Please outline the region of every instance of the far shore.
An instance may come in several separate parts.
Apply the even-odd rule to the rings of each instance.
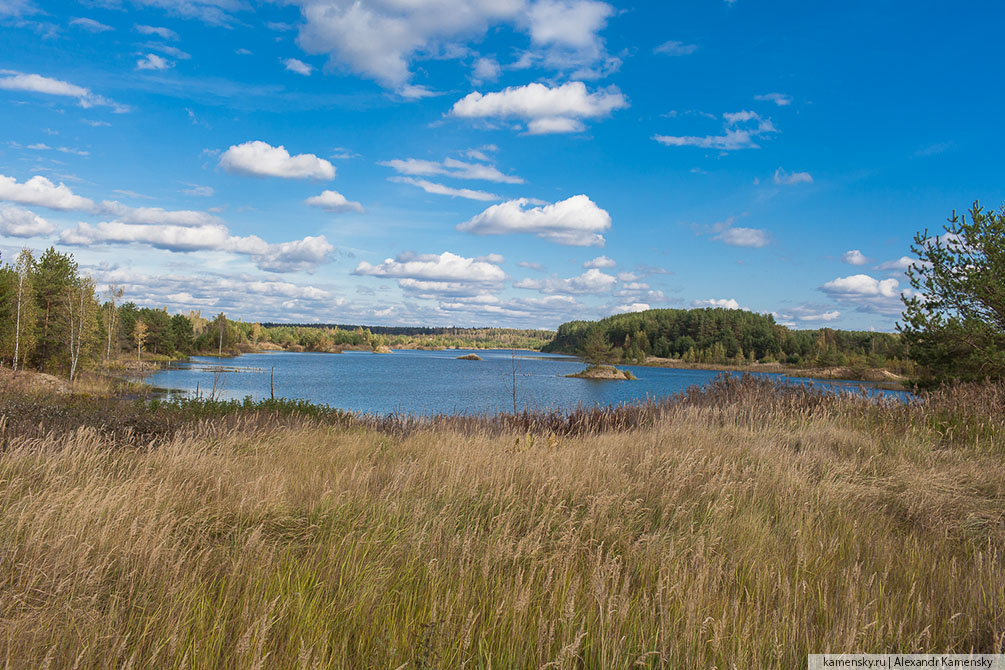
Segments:
[[[749,363],[741,365],[685,362],[679,359],[648,356],[643,363],[619,363],[623,365],[732,372],[743,372],[782,375],[795,378],[859,382],[873,387],[890,390],[905,390],[909,383],[908,378],[882,368],[857,368],[842,366],[806,368],[779,363]],[[133,358],[122,358],[110,361],[103,366],[106,371],[126,371],[143,375],[155,371],[172,362],[188,360],[194,356],[234,358],[246,354],[286,352],[291,353],[327,353],[336,354],[348,351],[373,352],[373,348],[366,346],[347,346],[333,351],[301,351],[283,348],[272,343],[260,343],[267,345],[243,350],[224,351],[221,355],[215,352],[197,352],[189,356],[173,359],[165,356],[147,355],[141,360]],[[415,346],[393,346],[394,350],[443,351],[512,351],[542,353],[538,350],[523,348],[477,349],[467,347]],[[580,357],[567,352],[547,352],[557,355]]]

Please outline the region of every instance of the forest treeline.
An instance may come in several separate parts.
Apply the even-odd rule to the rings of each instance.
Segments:
[[[647,356],[678,359],[690,363],[720,364],[777,363],[801,366],[826,367],[836,366],[871,367],[903,370],[910,367],[905,346],[900,335],[888,333],[848,331],[826,328],[815,330],[793,330],[777,323],[771,315],[719,308],[697,309],[657,309],[611,316],[597,321],[572,321],[560,325],[554,339],[542,349],[547,352],[579,354],[595,360],[623,360],[627,362],[643,362]]]
[[[127,360],[164,360],[196,354],[236,354],[259,350],[280,349],[292,351],[337,352],[347,349],[376,349],[380,347],[447,348],[510,348],[539,349],[552,338],[552,331],[493,328],[409,328],[290,324],[260,324],[229,319],[224,312],[207,318],[197,310],[171,314],[164,308],[139,307],[114,286],[99,293],[93,280],[81,273],[73,256],[50,248],[37,257],[29,250],[22,250],[11,264],[0,262],[0,362],[15,369],[29,368],[64,375],[72,380],[83,370]]]

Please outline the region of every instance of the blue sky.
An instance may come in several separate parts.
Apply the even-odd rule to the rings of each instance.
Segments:
[[[976,200],[995,208],[1003,203],[1002,64],[998,35],[1005,13],[998,3],[884,2],[811,3],[704,0],[632,4],[579,0],[304,0],[256,3],[235,0],[0,1],[0,254],[8,260],[23,246],[71,251],[102,289],[114,283],[138,304],[261,320],[357,323],[553,327],[564,321],[648,308],[720,305],[773,313],[778,321],[803,328],[893,329],[907,282],[902,271],[913,235]]]

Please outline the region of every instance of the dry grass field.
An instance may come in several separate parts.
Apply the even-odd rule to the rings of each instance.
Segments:
[[[811,651],[1002,652],[1005,639],[1005,388],[964,386],[908,404],[822,396],[747,379],[717,382],[711,389],[661,404],[575,415],[418,420],[362,418],[276,406],[154,407],[123,398],[86,398],[9,388],[0,395],[0,656],[8,668],[799,668]]]

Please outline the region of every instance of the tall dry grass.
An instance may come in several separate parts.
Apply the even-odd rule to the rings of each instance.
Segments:
[[[710,390],[661,404],[567,421],[536,416],[370,422],[325,414],[236,410],[193,421],[136,405],[86,414],[72,399],[0,397],[0,656],[10,668],[803,668],[807,653],[824,651],[1001,652],[1005,633],[1005,475],[1003,391],[996,387],[963,387],[907,405],[773,389],[755,380],[721,381]]]

